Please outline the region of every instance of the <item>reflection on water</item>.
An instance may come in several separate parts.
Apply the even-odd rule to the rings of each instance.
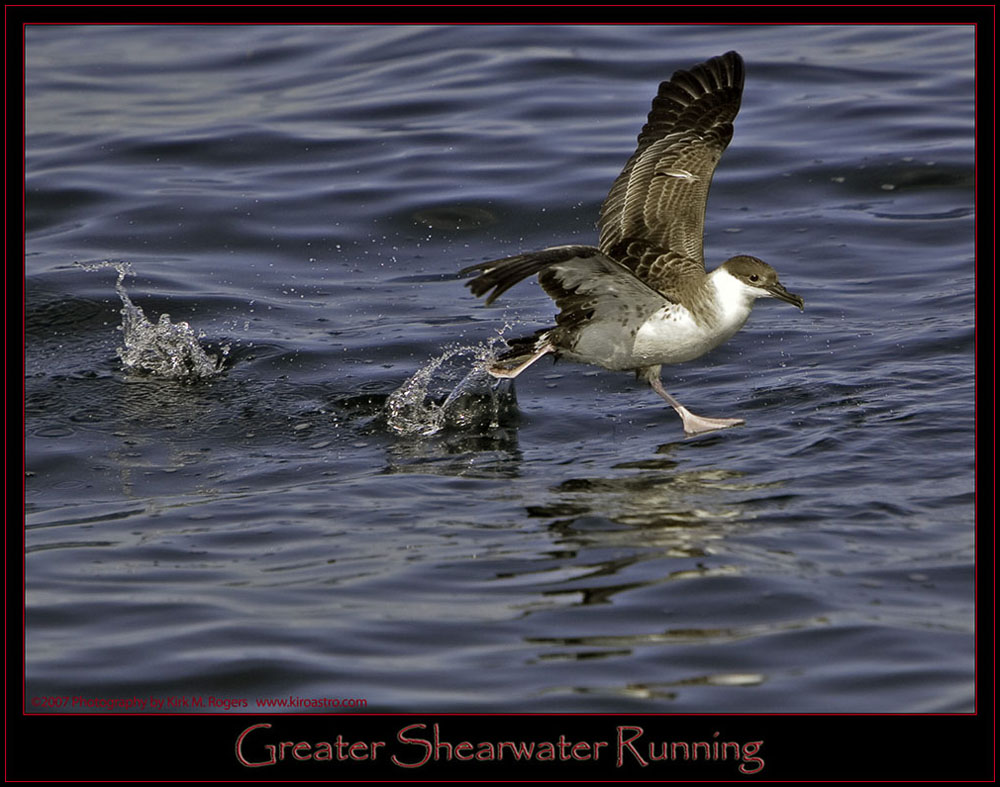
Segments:
[[[518,433],[515,427],[497,427],[484,432],[468,432],[456,431],[435,435],[433,439],[409,440],[398,440],[387,447],[386,473],[422,473],[446,477],[493,478],[517,478],[522,472],[523,453],[518,449]]]
[[[753,518],[752,512],[737,499],[750,492],[781,487],[780,483],[751,482],[743,472],[720,469],[681,470],[682,461],[661,455],[648,459],[625,462],[612,466],[616,470],[639,470],[635,473],[596,477],[577,477],[566,479],[551,489],[553,499],[550,503],[531,505],[527,513],[533,517],[556,517],[566,533],[576,532],[578,522],[588,517],[598,517],[631,530],[641,529],[647,544],[677,548],[685,554],[693,554],[687,546],[693,538],[708,541],[720,537],[727,530]],[[594,527],[589,519],[578,531],[582,534],[594,533]],[[673,453],[676,444],[660,446],[659,452]]]

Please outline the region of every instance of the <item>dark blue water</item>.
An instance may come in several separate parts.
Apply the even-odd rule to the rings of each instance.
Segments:
[[[972,27],[30,27],[27,34],[26,487],[26,709],[39,710],[38,697],[84,696],[88,711],[121,697],[213,696],[255,702],[276,697],[364,699],[366,711],[845,712],[970,712],[974,699],[974,43]],[[530,282],[485,308],[455,275],[464,265],[553,244],[595,242],[598,207],[629,154],[661,79],[732,48],[748,63],[743,109],[712,186],[705,248],[710,267],[738,252],[770,261],[807,310],[762,301],[741,334],[705,358],[664,371],[665,387],[699,414],[745,417],[746,426],[686,441],[675,414],[630,375],[540,361],[486,417],[410,433],[385,415],[387,398],[449,348],[471,347],[552,324],[553,304]],[[115,269],[79,267],[106,259],[132,264],[121,286],[150,323],[185,324],[221,369],[195,381],[126,367]],[[460,380],[466,355],[431,376],[442,397]]]

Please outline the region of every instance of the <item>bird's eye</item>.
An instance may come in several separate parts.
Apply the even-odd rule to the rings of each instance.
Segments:
[[[751,274],[749,277],[750,281],[755,282],[759,281],[759,276],[756,274]]]

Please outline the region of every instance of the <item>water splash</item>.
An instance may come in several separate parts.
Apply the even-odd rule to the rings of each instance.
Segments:
[[[452,345],[441,355],[429,361],[388,397],[385,407],[386,424],[396,434],[429,436],[448,428],[497,428],[502,418],[516,406],[511,380],[496,380],[487,371],[487,366],[496,359],[495,345],[500,341],[499,337],[490,343],[468,346]]]
[[[125,276],[134,275],[131,263],[120,261],[104,261],[96,263],[76,263],[85,270],[92,271],[113,268],[119,272],[115,288],[122,302],[122,323],[119,327],[123,334],[124,346],[118,348],[117,352],[126,370],[144,373],[168,379],[191,381],[212,377],[220,372],[230,349],[228,345],[221,346],[219,355],[207,353],[198,340],[203,337],[196,334],[187,322],[172,323],[168,314],[161,314],[157,323],[151,323],[145,316],[143,310],[132,302],[124,287]]]

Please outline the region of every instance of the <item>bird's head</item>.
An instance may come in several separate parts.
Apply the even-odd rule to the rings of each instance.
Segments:
[[[739,255],[729,259],[719,267],[738,281],[743,288],[746,295],[752,298],[767,297],[773,297],[796,306],[802,311],[804,308],[804,299],[800,296],[791,293],[780,283],[777,272],[768,264],[757,258],[746,255]]]

